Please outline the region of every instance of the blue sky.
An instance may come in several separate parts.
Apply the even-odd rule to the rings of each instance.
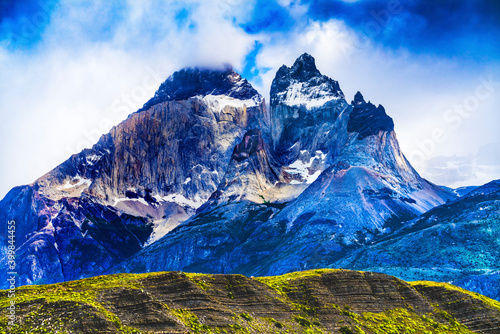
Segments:
[[[451,186],[483,183],[500,176],[500,121],[500,1],[348,0],[222,0],[218,1],[102,0],[89,1],[67,0],[0,0],[0,176],[0,198],[13,186],[30,183],[84,147],[90,147],[103,134],[148,100],[163,80],[174,71],[186,66],[218,66],[229,62],[266,97],[276,70],[283,64],[290,65],[303,51],[313,55],[321,72],[339,81],[349,101],[358,89],[375,104],[382,104],[394,119],[399,140],[405,154],[420,173],[434,182]]]

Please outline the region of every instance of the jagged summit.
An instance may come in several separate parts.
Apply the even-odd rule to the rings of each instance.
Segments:
[[[351,113],[347,127],[348,132],[355,132],[359,133],[358,139],[362,139],[369,136],[378,134],[379,131],[394,131],[394,124],[392,118],[386,114],[384,107],[380,105],[376,107],[370,102],[365,102],[362,94],[358,91],[355,96],[353,101],[350,103],[353,105],[353,109]]]
[[[304,53],[295,61],[293,65],[290,69],[290,76],[294,79],[301,81],[306,81],[316,76],[322,76],[316,66],[314,57],[306,53]]]
[[[191,97],[213,95],[215,96],[222,95],[235,99],[244,100],[248,100],[257,96],[260,100],[260,95],[247,80],[242,78],[231,66],[227,65],[222,69],[194,68],[185,68],[172,74],[159,88],[154,97],[145,104],[141,110],[145,110],[156,104],[167,101],[174,101],[185,100]]]
[[[320,107],[330,101],[337,99],[344,98],[344,95],[340,88],[338,82],[321,74],[316,67],[314,58],[305,52],[294,63],[291,68],[284,65],[279,69],[272,83],[270,95],[271,95],[271,107],[281,103],[292,106],[303,106],[308,109]]]
[[[353,106],[356,105],[360,105],[366,103],[362,94],[359,91],[355,94],[354,99],[351,103]]]

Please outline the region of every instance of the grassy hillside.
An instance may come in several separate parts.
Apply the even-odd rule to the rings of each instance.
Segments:
[[[447,284],[424,282],[407,283],[384,274],[343,270],[313,270],[271,277],[250,278],[239,275],[212,275],[169,272],[142,274],[118,274],[50,285],[20,287],[16,292],[16,326],[8,328],[7,309],[10,301],[7,290],[0,291],[0,333],[344,333],[474,333],[500,333],[500,303],[483,296]]]

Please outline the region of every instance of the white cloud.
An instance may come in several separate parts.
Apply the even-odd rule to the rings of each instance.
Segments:
[[[175,2],[159,3],[155,1],[129,1],[128,6],[118,5],[114,2],[100,1],[76,3],[68,0],[60,3],[43,35],[43,40],[31,51],[9,51],[0,47],[0,109],[2,113],[2,121],[0,125],[1,155],[0,170],[0,198],[13,186],[30,183],[78,151],[95,143],[101,134],[126,117],[127,113],[135,111],[152,96],[162,81],[174,71],[186,66],[231,63],[241,68],[244,57],[253,47],[254,39],[232,23],[228,16],[236,6],[240,11],[247,6],[230,1],[222,2],[216,6],[203,1],[188,1],[190,12],[185,26],[176,22],[175,16],[186,5]]]

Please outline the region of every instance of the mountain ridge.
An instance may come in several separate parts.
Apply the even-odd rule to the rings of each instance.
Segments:
[[[273,333],[361,333],[380,333],[413,331],[431,333],[498,333],[500,320],[500,303],[451,285],[426,282],[407,283],[394,277],[376,273],[320,269],[272,277],[249,278],[241,275],[209,275],[174,272],[165,272],[135,275],[131,274],[104,276],[40,287],[36,286],[17,288],[16,296],[23,306],[16,314],[16,325],[9,329],[9,333],[23,333],[35,329],[53,332],[70,331],[81,333],[165,332],[174,333],[214,333],[218,332]],[[0,296],[0,324],[7,329],[8,290],[2,290]]]

